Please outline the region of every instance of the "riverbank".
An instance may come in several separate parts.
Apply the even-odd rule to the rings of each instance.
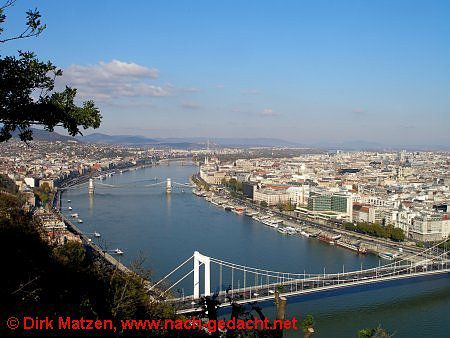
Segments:
[[[84,247],[90,249],[89,252],[98,258],[104,259],[107,263],[117,268],[123,272],[127,273],[131,273],[132,271],[118,260],[107,252],[94,243],[91,238],[90,238],[85,234],[68,218],[58,210],[54,209],[53,212],[57,214],[63,221],[69,231],[80,238]],[[62,195],[61,191],[56,192]]]
[[[207,182],[198,183],[201,179],[196,175],[192,175],[189,180],[198,187],[193,191],[196,195],[203,198],[214,206],[223,208],[226,211],[230,211],[240,216],[243,215],[250,217],[262,224],[273,228],[282,235],[297,235],[318,240],[329,245],[338,246],[354,252],[358,254],[372,254],[377,255],[384,259],[392,257],[400,259],[413,254],[417,253],[420,249],[403,244],[372,237],[319,223],[315,220],[306,219],[297,217],[293,212],[289,213],[280,212],[268,207],[263,207],[240,199],[234,198],[224,189],[218,189],[212,188],[208,191],[202,189]]]
[[[125,273],[132,274],[136,274],[118,259],[94,243],[91,238],[81,231],[81,229],[75,225],[72,221],[61,212],[61,202],[64,189],[88,181],[91,176],[90,174],[81,176],[63,183],[63,188],[58,189],[55,193],[54,198],[54,205],[53,212],[57,214],[63,221],[69,231],[80,238],[84,247],[88,249],[88,253],[101,260],[113,267]],[[138,165],[120,169],[116,169],[100,172],[99,175],[105,175],[109,177],[116,173],[117,170],[120,170],[120,174],[130,171],[152,167],[154,164],[145,164],[143,165]],[[151,281],[143,280],[147,288],[151,286]]]

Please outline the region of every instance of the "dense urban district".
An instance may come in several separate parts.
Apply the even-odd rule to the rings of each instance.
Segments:
[[[60,192],[74,185],[101,180],[105,177],[148,166],[167,165],[173,160],[183,163],[194,162],[198,169],[191,178],[192,192],[224,210],[251,217],[265,225],[275,228],[284,235],[300,235],[311,237],[355,251],[359,254],[371,252],[379,254],[382,259],[393,260],[418,251],[434,242],[443,242],[449,236],[450,166],[450,154],[446,152],[351,152],[278,148],[232,148],[206,147],[192,150],[123,145],[93,144],[75,141],[33,141],[29,143],[12,140],[0,145],[0,207],[3,245],[10,256],[6,269],[16,272],[2,289],[6,291],[4,306],[19,313],[32,309],[45,313],[57,311],[85,316],[104,316],[118,320],[122,318],[176,318],[175,310],[148,292],[148,283],[152,279],[139,267],[126,267],[92,241],[75,226],[76,218],[69,219],[60,212]],[[313,322],[306,317],[302,327],[305,334],[312,330]],[[165,189],[170,193],[170,178]],[[59,304],[60,308],[54,309],[52,304]]]
[[[20,191],[26,198],[26,207],[42,218],[48,229],[64,228],[64,223],[51,213],[50,208],[43,209],[55,190],[68,182],[90,177],[98,177],[99,173],[126,170],[131,167],[156,164],[161,160],[173,158],[193,158],[199,166],[199,172],[195,178],[200,187],[196,192],[205,195],[212,203],[227,206],[227,198],[242,202],[242,208],[233,208],[237,213],[262,208],[271,209],[319,224],[339,226],[343,229],[377,237],[384,237],[396,241],[413,241],[418,247],[430,242],[441,241],[449,236],[450,230],[449,210],[450,192],[450,154],[446,152],[348,152],[305,149],[235,148],[209,148],[192,150],[160,149],[145,147],[92,144],[73,141],[34,141],[30,144],[14,140],[1,145],[0,172],[14,181]],[[255,212],[253,216],[263,222],[262,217]]]
[[[200,170],[200,178],[208,184],[216,186],[225,186],[232,190],[235,197],[242,196],[261,206],[275,207],[282,211],[292,211],[295,215],[324,223],[345,225],[346,229],[353,229],[380,237],[388,235],[395,240],[409,239],[420,243],[440,241],[448,237],[450,230],[449,210],[450,158],[449,153],[425,152],[337,152],[322,154],[309,154],[288,158],[268,158],[238,159],[224,164],[217,158],[206,159]]]

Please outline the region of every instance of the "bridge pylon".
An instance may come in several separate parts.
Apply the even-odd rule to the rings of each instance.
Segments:
[[[166,193],[169,194],[171,193],[172,187],[171,178],[167,178],[166,181]]]
[[[92,178],[90,178],[89,181],[88,187],[88,191],[89,195],[93,195],[94,193],[95,188],[94,187],[94,182]]]
[[[200,298],[200,263],[203,263],[205,267],[204,270],[204,286],[205,290],[204,295],[208,297],[211,293],[210,288],[210,257],[202,255],[197,251],[195,251],[193,256],[194,268],[194,275],[193,279],[194,287],[194,291],[193,298],[196,299]]]

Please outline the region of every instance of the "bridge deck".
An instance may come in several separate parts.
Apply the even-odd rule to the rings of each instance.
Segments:
[[[450,268],[447,268],[447,263],[435,263],[422,266],[403,266],[394,268],[389,271],[375,271],[372,273],[367,271],[342,274],[335,274],[318,277],[300,279],[264,285],[252,286],[228,291],[228,294],[224,291],[219,292],[217,299],[220,303],[219,307],[226,307],[231,305],[230,298],[236,303],[241,304],[263,301],[274,299],[275,290],[282,284],[283,288],[280,294],[286,297],[290,297],[348,287],[404,279],[450,273]],[[192,296],[173,299],[171,301],[177,309],[177,313],[182,314],[202,311],[198,301]]]

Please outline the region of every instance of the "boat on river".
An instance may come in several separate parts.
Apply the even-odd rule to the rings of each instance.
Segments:
[[[243,215],[245,210],[244,208],[240,207],[235,207],[232,211],[237,214],[239,215]]]
[[[269,218],[262,220],[261,222],[266,225],[274,228],[278,228],[278,223],[273,220]]]
[[[292,235],[296,234],[297,232],[295,228],[288,226],[289,227],[285,227],[285,229],[287,233],[287,234]]]
[[[392,253],[388,252],[381,252],[377,255],[381,258],[385,260],[387,260],[391,261],[395,259],[396,257],[396,255]]]
[[[360,245],[356,245],[342,241],[343,240],[337,240],[336,243],[336,245],[346,248],[353,251],[361,254],[365,254],[367,253],[367,249],[364,247]]]
[[[334,245],[335,243],[334,239],[330,236],[324,234],[320,234],[318,237],[319,240],[323,242],[327,243],[331,245]]]
[[[118,248],[117,248],[113,250],[112,251],[111,253],[118,255],[123,255],[124,253],[123,251]]]
[[[305,237],[310,237],[310,234],[303,230],[302,231],[301,229],[300,234]]]
[[[246,216],[253,217],[259,214],[259,212],[252,210],[247,210],[245,213]]]

